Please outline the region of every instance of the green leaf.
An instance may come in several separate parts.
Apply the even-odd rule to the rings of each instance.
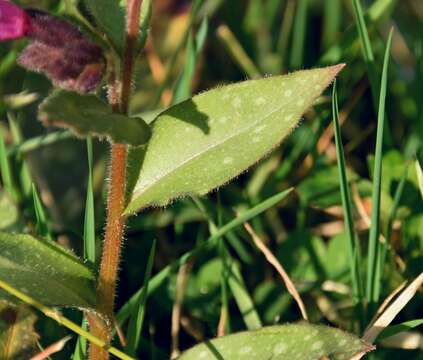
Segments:
[[[25,305],[21,304],[16,306],[4,300],[0,300],[0,359],[7,360],[29,359],[33,355],[38,337],[34,329],[34,325],[36,318],[35,314]]]
[[[127,345],[126,349],[129,354],[135,355],[140,342],[141,335],[143,324],[148,293],[148,286],[151,276],[155,253],[156,246],[156,242],[154,239],[147,261],[143,285],[142,290],[140,294],[137,302],[137,306],[133,309],[133,313],[129,321],[127,339]]]
[[[116,143],[122,143],[136,146],[144,144],[149,140],[150,134],[150,128],[141,118],[131,118],[121,114],[113,113],[111,108],[94,95],[81,95],[76,93],[63,90],[56,90],[42,102],[39,108],[39,119],[46,125],[53,125],[65,128],[70,128],[80,136],[95,135],[101,137],[107,137],[112,141]]]
[[[347,360],[357,354],[371,351],[373,347],[352,335],[337,329],[319,325],[313,325],[305,323],[266,327],[256,331],[243,332],[207,341],[196,346],[182,354],[178,360],[203,359],[203,360],[228,359],[234,360],[241,359],[270,359],[274,360],[287,359],[318,360],[325,356],[335,360]]]
[[[36,226],[37,234],[42,237],[49,238],[47,239],[51,240],[51,237],[50,232],[48,226],[47,217],[41,200],[39,196],[36,188],[34,184],[32,184],[32,193],[33,197],[34,207],[36,218]]]
[[[53,242],[38,239],[26,234],[15,234],[0,232],[0,278],[19,290],[47,306],[56,306],[86,308],[94,308],[96,302],[95,287],[95,277],[92,271],[86,267],[72,254]]]
[[[368,301],[376,303],[379,299],[381,288],[381,280],[380,268],[377,268],[378,258],[381,252],[381,243],[378,241],[380,234],[381,191],[382,157],[385,116],[385,107],[387,88],[388,69],[392,42],[393,30],[391,30],[389,35],[385,52],[382,76],[381,81],[379,102],[375,154],[375,161],[373,175],[372,207],[371,220],[371,224],[369,233],[368,250],[368,264],[367,271],[366,294]]]
[[[248,81],[211,90],[172,107],[158,115],[152,126],[152,136],[147,148],[142,156],[143,160],[137,181],[125,213],[129,214],[151,205],[164,205],[173,199],[186,195],[202,195],[227,182],[244,171],[276,147],[293,129],[304,112],[308,109],[341,69],[343,65],[298,72],[288,75]]]
[[[96,258],[96,250],[95,227],[95,218],[94,203],[93,180],[93,158],[92,139],[89,137],[87,140],[88,180],[86,196],[85,208],[84,225],[84,233],[83,237],[84,241],[84,258],[90,262],[91,264],[95,264]]]
[[[189,35],[187,41],[186,52],[186,56],[184,68],[177,81],[175,88],[173,97],[172,102],[174,104],[178,103],[190,97],[192,93],[191,84],[194,74],[198,58],[202,50],[207,36],[208,28],[208,20],[206,17],[202,22],[200,27],[194,39],[191,31]]]
[[[380,340],[393,336],[401,332],[405,332],[410,330],[423,324],[423,319],[414,319],[416,320],[412,320],[404,322],[400,324],[389,326],[384,329],[379,335],[376,339]]]
[[[139,35],[137,41],[135,53],[136,54],[141,50],[144,48],[148,35],[149,30],[152,11],[152,0],[143,0],[141,5],[140,16]]]
[[[415,163],[416,170],[418,182],[419,188],[423,199],[423,171],[418,160],[416,160]]]
[[[253,330],[261,328],[262,324],[259,316],[249,293],[244,282],[238,263],[232,262],[227,269],[230,273],[228,277],[228,284],[234,297],[243,318],[244,322],[249,330]]]
[[[110,42],[118,53],[122,53],[124,48],[125,36],[125,14],[118,0],[84,0],[84,3],[91,13],[99,27],[107,36]]]

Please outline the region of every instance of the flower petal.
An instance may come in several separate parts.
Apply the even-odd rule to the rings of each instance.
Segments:
[[[22,37],[26,36],[27,32],[29,31],[31,22],[29,17],[24,10],[20,8],[16,5],[8,1],[4,0],[0,0],[0,41],[22,38]]]

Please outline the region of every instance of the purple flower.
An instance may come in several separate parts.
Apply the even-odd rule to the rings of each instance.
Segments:
[[[102,49],[83,35],[73,24],[38,10],[31,9],[23,10],[8,1],[0,0],[0,41],[25,37],[29,38],[29,43],[18,58],[18,64],[31,71],[44,73],[56,86],[84,93],[92,91],[99,85],[102,79],[104,67],[104,62]]]
[[[31,24],[30,19],[26,12],[14,4],[8,1],[4,0],[0,0],[0,41],[23,38],[22,37],[26,36],[31,26],[29,25]]]

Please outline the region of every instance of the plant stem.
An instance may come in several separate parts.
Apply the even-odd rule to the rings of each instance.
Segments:
[[[107,342],[111,342],[111,326],[114,316],[114,302],[122,242],[126,220],[123,214],[125,202],[126,167],[127,147],[121,144],[112,144],[111,157],[110,180],[108,198],[107,221],[99,274],[99,282],[97,291],[98,303],[97,311],[108,319],[108,322],[95,315],[89,315],[89,320],[92,333]],[[113,74],[109,80],[109,99],[114,111],[128,114],[134,60],[135,56],[134,52],[138,33],[139,19],[142,0],[127,0],[127,25],[125,50],[122,61],[121,86],[119,93],[118,84],[115,80]],[[90,360],[106,360],[110,357],[106,351],[96,346],[92,346],[90,353]]]

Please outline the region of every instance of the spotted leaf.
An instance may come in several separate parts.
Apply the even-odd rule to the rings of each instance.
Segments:
[[[344,65],[337,65],[330,67],[296,72],[288,75],[248,81],[222,87],[203,93],[170,108],[157,116],[152,125],[152,136],[146,149],[140,149],[130,157],[129,170],[129,188],[133,190],[125,213],[131,213],[151,205],[164,205],[173,199],[186,195],[203,194],[227,182],[255,163],[277,146],[292,130],[297,124],[301,116],[332,81]]]
[[[180,356],[177,360],[204,360],[227,359],[235,360],[248,359],[264,359],[281,360],[286,359],[319,360],[326,356],[334,360],[350,360],[353,356],[371,351],[373,347],[352,335],[337,329],[319,325],[313,325],[305,323],[266,327],[258,330],[238,333],[204,342],[188,350]]]

